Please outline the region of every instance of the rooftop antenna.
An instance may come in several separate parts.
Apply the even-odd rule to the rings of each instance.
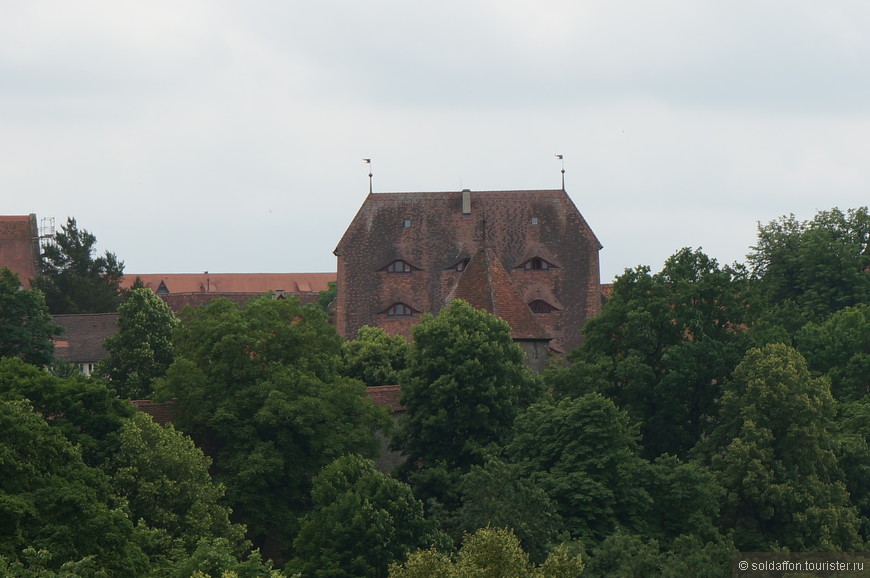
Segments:
[[[362,160],[367,164],[369,165],[369,171],[368,175],[369,179],[369,193],[372,194],[372,176],[373,178],[371,163],[371,158],[363,158]]]
[[[554,155],[561,163],[561,186],[563,193],[565,190],[565,173],[563,155],[559,154]]]

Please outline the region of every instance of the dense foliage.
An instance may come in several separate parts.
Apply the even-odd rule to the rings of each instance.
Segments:
[[[110,355],[98,366],[98,372],[105,376],[120,397],[134,399],[147,399],[151,397],[154,380],[165,375],[174,358],[172,339],[178,320],[163,300],[148,289],[137,288],[130,291],[118,309],[118,332],[106,339],[103,345]]]
[[[187,312],[176,336],[176,359],[157,388],[162,397],[173,399],[177,426],[191,436],[213,460],[214,478],[226,486],[228,501],[234,512],[234,518],[248,526],[249,536],[272,557],[284,558],[298,529],[300,518],[311,506],[311,479],[326,465],[348,452],[371,456],[378,448],[374,433],[387,425],[385,413],[371,403],[361,382],[339,375],[341,342],[321,310],[313,306],[301,306],[296,299],[278,300],[267,297],[251,300],[242,310],[228,300],[216,300],[201,308]]]
[[[320,307],[263,297],[240,307],[224,299],[184,313],[178,322],[149,291],[133,290],[120,310],[120,333],[106,344],[112,355],[103,367],[110,381],[84,377],[51,360],[50,333],[40,291],[19,291],[14,275],[0,276],[0,525],[0,574],[29,577],[78,576],[252,577],[435,576],[479,577],[728,576],[733,551],[864,551],[870,537],[870,218],[864,209],[824,211],[805,223],[789,216],[759,227],[759,239],[744,265],[722,266],[698,249],[679,249],[657,273],[643,265],[618,276],[600,315],[586,324],[584,345],[537,377],[529,373],[505,323],[459,300],[420,321],[410,343],[370,327],[343,344]],[[158,426],[120,397],[147,395],[151,389],[172,404],[175,426]],[[365,385],[401,385],[404,410],[396,427],[367,397]],[[378,434],[389,439],[405,460],[395,472],[378,471],[373,463]],[[63,234],[88,242],[71,222]]]
[[[43,295],[40,291],[23,289],[19,277],[7,268],[0,266],[0,337],[0,357],[18,357],[29,363],[36,365],[46,365],[51,362],[54,350],[52,336],[60,333],[61,328],[52,322]]]

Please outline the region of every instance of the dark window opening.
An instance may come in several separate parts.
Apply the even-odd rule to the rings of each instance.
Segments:
[[[467,268],[470,258],[464,258],[448,268],[459,272],[463,271]]]
[[[403,260],[395,260],[385,266],[381,268],[380,271],[384,271],[390,273],[410,273],[417,268],[411,265]]]
[[[559,268],[559,267],[539,257],[533,257],[522,264],[518,267],[527,270],[542,271]]]
[[[552,305],[542,300],[538,299],[533,301],[529,303],[529,307],[533,314],[549,314],[555,311],[559,311],[559,309]]]
[[[383,311],[382,310],[381,314],[385,314],[389,317],[406,317],[410,316],[418,311],[403,303],[399,302],[392,305]]]

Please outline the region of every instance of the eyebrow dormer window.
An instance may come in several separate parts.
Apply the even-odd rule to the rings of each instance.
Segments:
[[[407,262],[403,260],[395,260],[378,270],[383,271],[390,273],[410,273],[413,271],[418,269]]]
[[[399,302],[392,305],[379,313],[384,314],[390,317],[407,317],[420,312],[404,303]]]
[[[529,307],[532,313],[537,314],[549,314],[555,311],[559,311],[558,308],[550,304],[545,301],[539,299],[533,301],[529,303]]]
[[[540,271],[554,269],[559,268],[559,267],[539,257],[533,257],[520,265],[518,268],[528,270]]]

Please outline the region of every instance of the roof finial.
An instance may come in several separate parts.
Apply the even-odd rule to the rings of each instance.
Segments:
[[[371,158],[363,158],[362,160],[367,164],[369,165],[369,175],[368,173],[369,181],[369,192],[371,195],[372,191],[372,176],[373,178],[371,163]]]
[[[563,155],[559,154],[556,154],[555,157],[559,160],[561,161],[561,186],[563,193],[565,190],[565,173]]]

